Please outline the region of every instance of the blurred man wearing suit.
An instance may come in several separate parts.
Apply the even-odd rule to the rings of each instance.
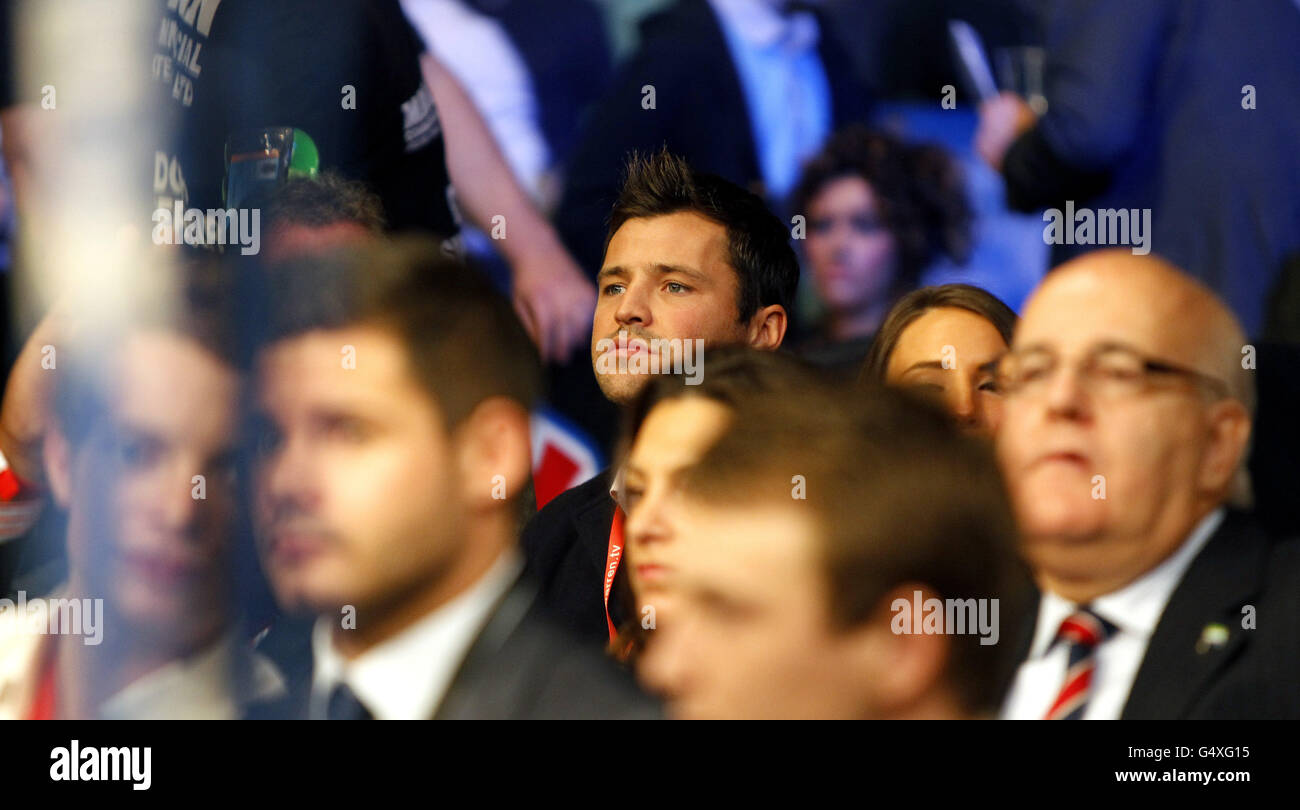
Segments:
[[[1041,591],[1037,620],[1002,714],[1012,718],[1300,718],[1300,539],[1270,539],[1246,513],[1224,507],[1249,490],[1243,472],[1252,425],[1253,378],[1242,362],[1246,341],[1235,318],[1211,291],[1162,260],[1119,249],[1086,254],[1053,272],[1030,299],[999,375],[1006,403],[997,447],[1021,526],[1023,549]]]
[[[256,709],[251,716],[333,719],[649,717],[655,708],[599,656],[576,648],[533,616],[533,590],[522,578],[516,540],[529,478],[528,412],[540,384],[537,356],[509,305],[480,274],[443,256],[430,244],[375,245],[353,254],[299,260],[272,269],[268,300],[274,302],[258,366],[255,518],[264,566],[282,608],[311,615],[310,626],[274,628],[262,647],[284,668],[288,698]]]

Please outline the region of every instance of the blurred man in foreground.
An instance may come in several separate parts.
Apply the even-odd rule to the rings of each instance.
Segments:
[[[891,390],[872,390],[852,404],[825,388],[808,389],[756,394],[734,405],[729,426],[698,463],[681,473],[671,494],[638,503],[629,521],[638,548],[655,533],[660,559],[670,559],[672,571],[659,598],[667,605],[637,665],[641,680],[667,697],[673,715],[683,718],[959,718],[992,715],[1003,693],[1015,654],[1000,632],[1018,621],[1025,580],[1015,555],[1013,520],[990,452],[974,439],[959,436],[944,416]],[[658,409],[682,404],[670,399]]]
[[[337,719],[653,717],[653,706],[594,653],[574,650],[563,636],[532,616],[535,593],[520,574],[517,534],[529,472],[528,412],[539,387],[538,357],[509,306],[478,273],[440,255],[435,245],[374,245],[356,254],[300,260],[271,270],[269,330],[258,360],[256,514],[259,545],[269,578],[283,608],[315,617],[311,630],[273,629],[263,648],[282,664],[289,684],[289,698],[254,710],[252,716]]]
[[[1243,475],[1254,405],[1253,380],[1242,359],[1248,348],[1238,322],[1215,294],[1161,259],[1112,250],[1088,254],[1053,271],[1030,300],[999,374],[1006,402],[998,449],[1023,534],[1023,552],[1042,592],[1037,619],[1004,714],[1014,718],[1247,718],[1300,717],[1300,552],[1295,539],[1274,542],[1244,513],[1224,508],[1234,496],[1249,491]]]
[[[110,335],[58,343],[56,364],[37,374],[55,375],[54,413],[44,432],[44,480],[56,503],[67,511],[67,579],[51,593],[20,593],[0,611],[0,718],[235,718],[249,700],[283,689],[270,663],[250,654],[238,629],[235,595],[239,590],[234,564],[239,523],[236,473],[238,402],[243,381],[226,267],[205,261],[177,273],[179,306],[168,296],[143,305],[136,318]]]

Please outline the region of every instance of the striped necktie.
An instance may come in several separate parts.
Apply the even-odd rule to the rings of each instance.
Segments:
[[[1062,622],[1053,644],[1063,642],[1068,645],[1068,665],[1063,685],[1044,719],[1081,719],[1090,697],[1096,664],[1095,653],[1096,647],[1117,630],[1115,626],[1085,606],[1081,608]]]

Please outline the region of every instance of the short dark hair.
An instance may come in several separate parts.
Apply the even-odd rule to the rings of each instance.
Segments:
[[[389,330],[404,345],[414,377],[442,410],[448,431],[458,425],[483,400],[496,396],[508,397],[530,410],[541,391],[541,370],[536,350],[508,301],[495,289],[483,273],[443,253],[435,242],[417,236],[392,240],[383,240],[318,256],[294,258],[268,268],[266,300],[270,303],[262,345],[316,330],[328,330],[370,324]]]
[[[911,582],[927,586],[945,599],[998,598],[1000,639],[997,644],[983,645],[977,635],[954,635],[946,682],[970,712],[994,712],[1017,664],[1013,633],[1026,608],[1028,576],[1017,555],[1017,534],[1009,500],[989,447],[975,438],[960,436],[943,413],[901,392],[877,386],[857,397],[825,384],[776,393],[756,393],[737,404],[733,424],[681,479],[688,498],[715,505],[742,506],[757,503],[791,503],[795,509],[808,505],[818,537],[822,567],[829,593],[828,616],[832,627],[847,629],[872,619],[891,590]],[[804,477],[803,500],[791,499],[792,474]]]
[[[332,171],[325,171],[315,176],[291,179],[274,191],[270,199],[266,215],[268,226],[296,224],[317,227],[341,223],[357,224],[376,234],[384,230],[386,223],[381,198],[362,182],[346,178]]]
[[[982,317],[997,329],[1006,344],[1010,345],[1017,318],[1013,310],[994,295],[976,286],[963,284],[947,284],[919,288],[904,296],[890,309],[872,342],[860,373],[860,381],[875,384],[884,384],[890,358],[903,331],[914,321],[931,309],[940,308],[956,308],[966,310]]]
[[[737,305],[740,322],[748,321],[762,306],[779,305],[791,313],[799,276],[798,260],[790,244],[790,233],[758,196],[718,176],[695,171],[684,159],[665,150],[651,155],[631,154],[625,168],[626,176],[611,213],[604,247],[605,251],[617,230],[630,219],[656,217],[685,211],[695,213],[724,227],[728,241],[728,262],[737,274],[739,282]]]
[[[853,176],[866,182],[879,202],[882,219],[898,248],[898,272],[893,285],[896,292],[913,288],[922,271],[941,254],[964,263],[972,245],[970,227],[973,216],[957,164],[943,147],[930,144],[909,144],[888,133],[870,130],[857,124],[834,133],[818,153],[806,163],[792,198],[795,212],[807,216],[812,202],[830,182]]]

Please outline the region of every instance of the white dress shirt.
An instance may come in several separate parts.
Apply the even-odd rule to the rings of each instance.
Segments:
[[[1178,550],[1156,568],[1119,590],[1094,599],[1090,604],[1093,611],[1116,626],[1116,631],[1096,648],[1091,691],[1082,719],[1119,719],[1151,637],[1172,594],[1188,567],[1221,523],[1225,511],[1219,508],[1201,520]],[[1043,719],[1063,685],[1068,661],[1068,644],[1052,644],[1062,622],[1080,607],[1052,592],[1043,592],[1033,640],[1028,657],[1020,666],[1001,715],[1005,719]]]
[[[497,604],[519,576],[523,564],[517,552],[508,550],[476,584],[405,630],[352,660],[345,659],[333,646],[333,632],[338,616],[320,617],[313,630],[312,643],[314,663],[310,718],[325,719],[330,693],[339,682],[345,682],[375,719],[427,719],[434,715],[471,645]]]

